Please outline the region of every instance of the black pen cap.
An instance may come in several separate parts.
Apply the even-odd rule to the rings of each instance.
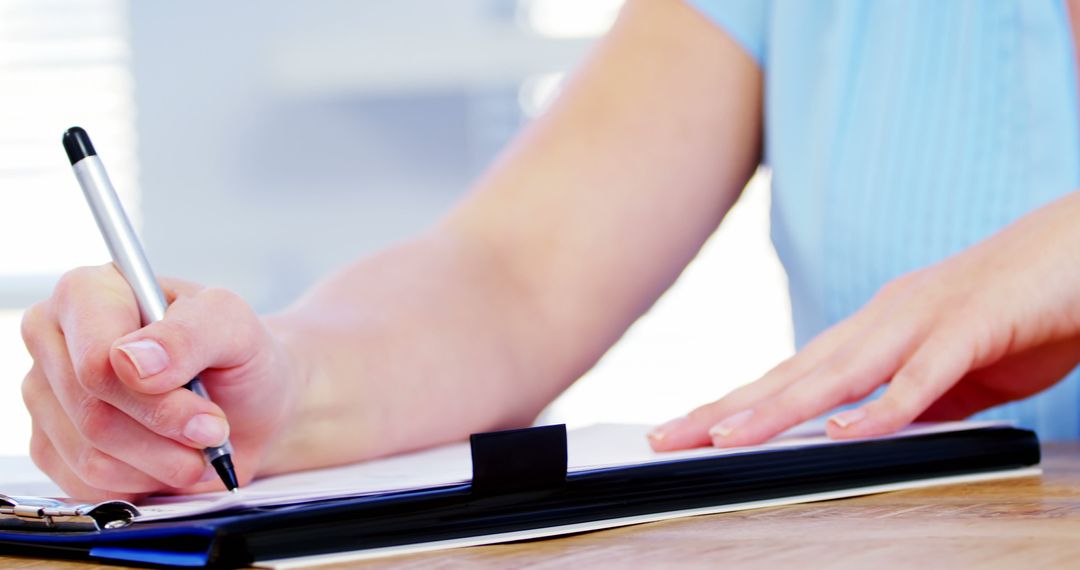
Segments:
[[[63,136],[63,145],[72,165],[89,156],[96,155],[96,152],[86,131],[80,127],[76,126],[68,129]]]

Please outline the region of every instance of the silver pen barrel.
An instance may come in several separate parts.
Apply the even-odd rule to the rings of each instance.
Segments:
[[[164,295],[154,276],[149,263],[100,159],[95,155],[90,155],[73,165],[73,169],[113,260],[131,287],[136,297],[144,326],[164,318],[167,305]]]

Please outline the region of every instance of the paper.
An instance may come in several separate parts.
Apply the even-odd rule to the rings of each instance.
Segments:
[[[466,442],[429,450],[340,467],[301,472],[260,479],[246,486],[237,495],[223,492],[196,495],[155,497],[138,504],[143,515],[138,520],[159,520],[247,507],[292,504],[323,499],[348,497],[463,483],[471,478],[470,450]],[[601,468],[670,461],[695,457],[720,456],[755,452],[760,450],[832,443],[824,434],[823,423],[799,426],[766,445],[722,450],[710,448],[660,453],[652,452],[645,437],[651,426],[641,425],[601,424],[570,431],[568,435],[568,467],[571,472]],[[61,492],[31,465],[28,458],[0,458],[1,488],[8,495],[60,496]],[[886,438],[925,433],[953,431],[1003,424],[999,422],[951,422],[938,424],[916,425]]]

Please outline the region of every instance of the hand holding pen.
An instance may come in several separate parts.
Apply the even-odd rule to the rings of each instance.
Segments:
[[[73,497],[88,500],[118,498],[133,500],[150,493],[221,490],[225,487],[246,483],[266,464],[266,454],[279,434],[294,400],[296,365],[260,318],[235,294],[163,278],[160,290],[150,271],[117,270],[125,264],[116,248],[138,246],[133,233],[127,244],[109,243],[117,264],[77,269],[62,276],[49,300],[29,308],[23,319],[23,337],[35,363],[23,383],[24,398],[34,420],[30,451],[35,463]],[[75,164],[94,153],[87,140],[71,157]],[[230,476],[226,460],[230,441],[235,447],[235,475]],[[120,202],[99,204],[108,215],[115,215]],[[200,395],[190,381],[199,376],[206,391]],[[91,168],[78,175],[82,178],[105,176]]]
[[[154,275],[140,243],[105,170],[86,132],[77,126],[65,132],[63,142],[73,169],[115,264],[130,286],[139,306],[142,324],[147,325],[164,319],[167,306],[166,299]],[[232,447],[227,438],[227,425],[223,419],[208,416],[199,420],[188,429],[191,438],[204,445],[203,454],[229,491],[236,492],[238,484],[232,459]],[[130,357],[140,372],[145,372],[132,352],[151,350],[151,358],[160,359],[161,355],[150,345],[119,347]],[[187,382],[184,387],[206,399],[210,397],[197,375]]]

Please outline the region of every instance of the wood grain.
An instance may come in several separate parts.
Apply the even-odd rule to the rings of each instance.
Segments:
[[[872,570],[891,568],[1057,568],[1080,567],[1080,442],[1044,445],[1043,477],[959,485],[660,522],[553,539],[453,550],[324,567],[328,569],[437,568],[529,568],[533,569],[654,567],[675,568],[830,568]],[[77,563],[0,557],[0,568],[90,570],[118,567]]]

